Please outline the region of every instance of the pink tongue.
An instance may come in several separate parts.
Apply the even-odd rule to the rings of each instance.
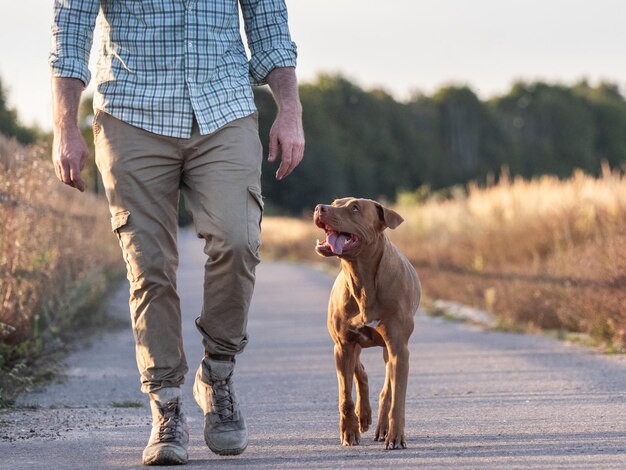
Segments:
[[[335,254],[340,255],[342,254],[344,245],[348,238],[345,234],[339,234],[335,232],[330,232],[327,237],[327,241],[331,247],[332,252]]]

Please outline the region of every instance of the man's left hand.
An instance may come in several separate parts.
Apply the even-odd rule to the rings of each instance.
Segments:
[[[281,162],[276,174],[277,180],[282,180],[287,176],[299,165],[303,158],[305,141],[302,120],[302,107],[299,98],[295,68],[291,67],[276,67],[269,73],[267,80],[278,106],[278,114],[269,134],[269,151],[268,162],[275,162],[280,152]]]
[[[299,165],[303,158],[305,141],[302,120],[301,111],[298,106],[296,110],[286,109],[280,110],[274,122],[269,135],[269,151],[268,162],[275,162],[280,152],[281,158],[281,162],[276,174],[277,180],[282,180],[287,176]]]

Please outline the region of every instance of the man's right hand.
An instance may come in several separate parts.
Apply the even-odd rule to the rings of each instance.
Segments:
[[[72,127],[68,129],[55,129],[54,136],[52,154],[52,158],[56,175],[62,182],[83,192],[85,188],[84,182],[80,175],[83,168],[89,155],[89,151],[78,127]]]
[[[83,192],[85,186],[80,174],[85,165],[89,151],[79,129],[77,118],[80,97],[85,85],[81,80],[73,78],[53,77],[52,82],[53,113],[54,121],[54,134],[52,156],[55,172],[60,181]]]

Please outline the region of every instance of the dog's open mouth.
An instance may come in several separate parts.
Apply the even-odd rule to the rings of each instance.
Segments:
[[[321,241],[317,241],[316,251],[320,254],[326,256],[337,255],[337,256],[341,255],[346,251],[359,245],[359,238],[354,234],[343,232],[339,232],[326,225],[324,228],[326,232],[326,238]]]

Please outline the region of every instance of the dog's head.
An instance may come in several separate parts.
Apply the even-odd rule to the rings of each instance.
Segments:
[[[317,241],[316,252],[322,256],[336,256],[348,258],[356,257],[370,247],[379,242],[382,232],[387,228],[394,229],[403,222],[403,218],[393,210],[386,208],[376,201],[365,199],[349,198],[336,199],[331,205],[319,205],[315,208],[314,217],[315,224],[326,232],[326,238],[322,241]]]

